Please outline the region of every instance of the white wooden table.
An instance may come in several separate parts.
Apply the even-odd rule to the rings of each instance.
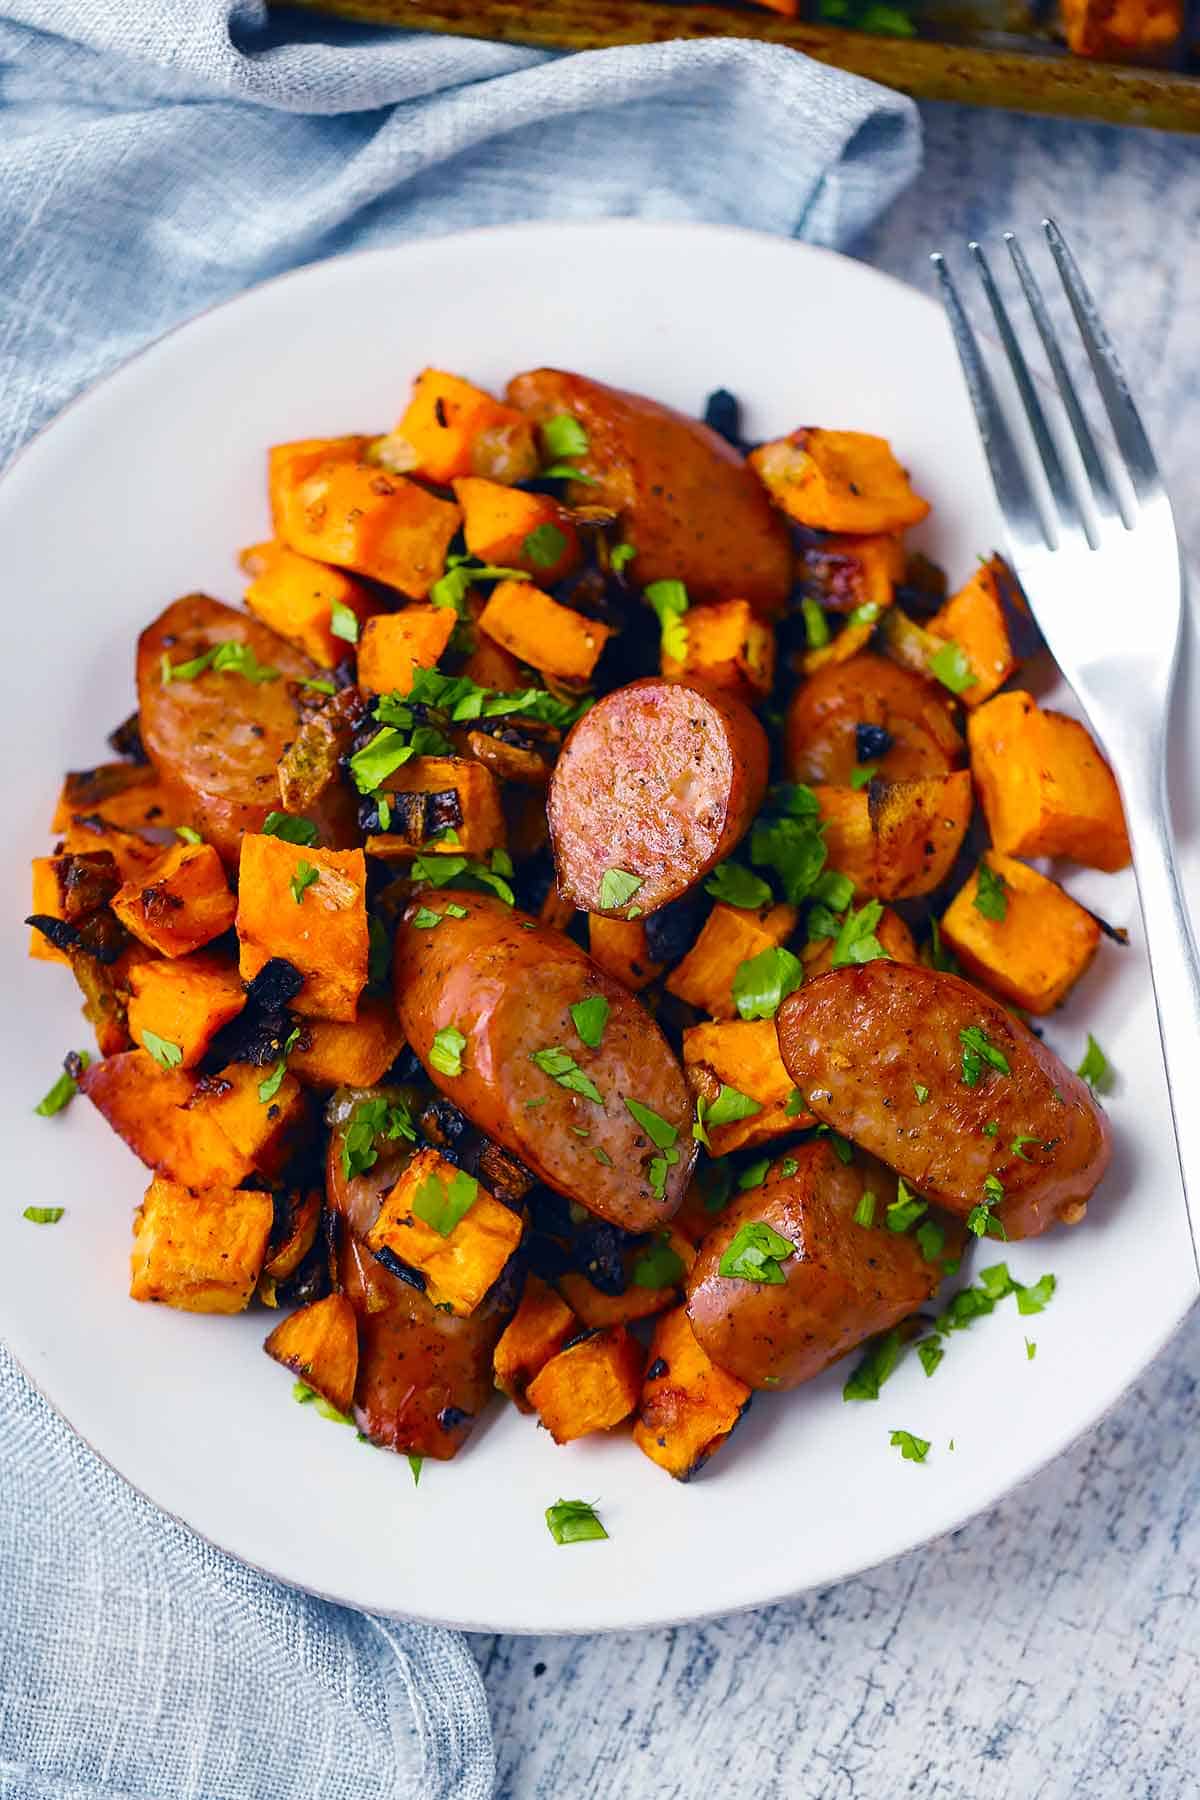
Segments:
[[[1200,1318],[1195,1316],[1161,1361],[1097,1431],[997,1508],[950,1538],[858,1579],[769,1610],[700,1626],[623,1637],[474,1639],[492,1701],[504,1800],[901,1800],[1172,1800],[1200,1793],[1200,1394]],[[1163,460],[1194,558],[1200,533],[1200,141],[945,107],[926,107],[926,171],[859,253],[909,282],[927,282],[927,252],[1013,228],[1032,235],[1044,213],[1059,218],[1097,292]]]

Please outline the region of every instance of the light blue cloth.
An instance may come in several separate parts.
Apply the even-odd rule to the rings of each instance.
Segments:
[[[919,124],[910,101],[775,48],[719,41],[553,58],[523,48],[367,31],[305,16],[267,15],[255,0],[0,0],[0,462],[80,389],[178,320],[279,271],[345,250],[511,219],[616,214],[732,221],[843,246],[873,222],[919,166]],[[47,1410],[0,1350],[0,1800],[382,1800],[393,1795],[480,1800],[492,1790],[494,1762],[486,1702],[466,1641],[452,1633],[365,1619],[281,1588],[226,1558],[159,1514],[106,1469]]]

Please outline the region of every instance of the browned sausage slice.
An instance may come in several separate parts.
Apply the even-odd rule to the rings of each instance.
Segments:
[[[797,687],[788,709],[785,729],[788,773],[792,780],[808,783],[846,785],[857,766],[877,764],[879,775],[890,781],[948,774],[961,764],[965,745],[952,720],[949,698],[939,694],[930,682],[885,658],[866,651],[840,664],[830,664]]]
[[[792,555],[787,528],[754,475],[737,451],[704,425],[648,399],[557,369],[541,369],[515,376],[508,389],[508,401],[540,422],[567,413],[582,425],[589,440],[587,454],[572,460],[598,484],[579,491],[578,498],[619,510],[625,537],[637,547],[630,572],[640,587],[667,577],[684,581],[693,602],[740,598],[765,615],[777,614],[785,607],[792,584]]]
[[[925,1198],[960,1216],[995,1197],[994,1213],[1011,1239],[1037,1235],[1059,1220],[1076,1222],[1107,1167],[1111,1152],[1108,1122],[1086,1086],[1012,1014],[963,979],[918,965],[880,960],[833,971],[789,997],[777,1017],[781,1056],[814,1114],[897,1170]],[[1003,1199],[984,1186],[990,1176],[1001,1184]]]
[[[493,1392],[492,1352],[515,1301],[515,1285],[508,1271],[471,1315],[462,1318],[437,1310],[424,1295],[383,1267],[361,1241],[415,1146],[385,1143],[372,1169],[347,1180],[341,1154],[345,1131],[358,1104],[389,1095],[388,1089],[340,1091],[333,1100],[334,1127],[330,1140],[327,1171],[327,1201],[341,1219],[337,1259],[339,1280],[359,1319],[359,1356],[354,1416],[370,1441],[398,1451],[447,1460],[462,1446]]]
[[[179,814],[216,847],[228,865],[236,866],[242,833],[260,831],[267,813],[280,807],[277,765],[298,731],[297,685],[317,674],[314,666],[298,651],[254,618],[198,593],[175,601],[140,635],[136,671],[143,745],[164,783],[183,809]],[[235,672],[206,669],[191,678],[163,679],[163,657],[175,668],[226,642],[245,645],[261,666],[279,671],[277,680],[253,681]],[[322,832],[322,841],[333,848],[354,840],[345,834],[353,825],[353,803],[340,792],[329,795],[311,815]]]
[[[690,888],[737,845],[762,803],[767,781],[768,749],[765,733],[755,716],[735,698],[650,677],[609,693],[573,727],[562,750],[550,785],[548,812],[560,894],[581,910],[623,918],[653,912]],[[636,879],[632,892],[604,881],[609,870]]]
[[[789,1153],[787,1174],[777,1160],[763,1184],[738,1196],[703,1240],[688,1282],[687,1309],[698,1341],[715,1363],[754,1387],[791,1388],[813,1377],[866,1338],[887,1330],[916,1310],[934,1291],[942,1275],[942,1260],[926,1261],[914,1237],[887,1229],[884,1209],[896,1197],[896,1178],[861,1154],[845,1166],[825,1139],[817,1138]],[[761,1221],[795,1247],[778,1266],[782,1282],[764,1283],[720,1274],[719,1264],[743,1227]],[[868,1189],[875,1194],[874,1221],[870,1227],[855,1222],[855,1212]]]
[[[435,1083],[482,1131],[506,1148],[555,1190],[626,1230],[645,1231],[668,1220],[679,1204],[694,1160],[691,1099],[681,1069],[663,1035],[645,1010],[568,938],[489,897],[458,892],[422,895],[425,906],[444,915],[435,929],[415,927],[416,902],[402,918],[395,935],[394,968],[397,1013],[409,1043]],[[604,998],[609,1008],[598,1048],[583,1042],[569,1008],[590,998]],[[565,1085],[532,1058],[558,1049],[578,1066],[575,1076],[557,1057],[542,1057],[576,1086]],[[663,1124],[649,1127],[630,1112],[626,1100],[650,1110]],[[465,1039],[459,1059],[434,1045],[456,1045],[455,1032]],[[449,901],[466,910],[461,920],[444,911]],[[600,1095],[599,1102],[577,1089],[588,1082]],[[673,1141],[656,1145],[654,1130]],[[445,1072],[458,1059],[461,1073]]]

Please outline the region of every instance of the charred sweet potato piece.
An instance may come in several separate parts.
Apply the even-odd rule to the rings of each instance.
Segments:
[[[134,1300],[160,1302],[181,1310],[203,1313],[232,1314],[245,1310],[253,1293],[264,1257],[274,1212],[269,1194],[221,1185],[198,1191],[157,1176],[151,1183],[135,1219],[130,1294]]]
[[[690,951],[672,972],[665,984],[668,992],[718,1019],[736,1019],[738,1014],[731,987],[740,965],[769,949],[784,945],[796,929],[798,916],[796,908],[781,903],[756,911],[718,903],[713,909]]]
[[[640,992],[662,973],[662,965],[651,960],[644,921],[611,918],[598,914],[588,914],[588,947],[593,961],[607,974],[632,993]]]
[[[198,1083],[186,1106],[191,1116],[211,1119],[255,1173],[274,1180],[306,1137],[310,1123],[307,1095],[291,1073],[285,1073],[271,1097],[264,1101],[259,1090],[272,1071],[237,1062]]]
[[[507,838],[499,785],[491,770],[470,757],[415,756],[381,783],[390,809],[387,830],[370,835],[366,851],[385,860],[408,860],[418,854],[441,853],[485,859],[492,850],[504,847]]]
[[[358,1365],[358,1330],[354,1308],[345,1296],[337,1292],[298,1310],[275,1327],[263,1344],[267,1354],[288,1369],[339,1412],[347,1413],[352,1405]]]
[[[788,437],[761,446],[748,458],[774,500],[789,516],[804,526],[835,532],[873,534],[898,531],[918,523],[928,515],[930,505],[913,491],[906,472],[897,462],[886,439],[868,434],[801,427]]]
[[[786,722],[786,761],[790,779],[811,784],[847,785],[858,768],[870,767],[888,781],[948,774],[962,761],[965,745],[952,719],[950,695],[929,680],[869,651],[826,668],[799,685],[789,704]]]
[[[367,979],[369,940],[365,898],[366,862],[361,850],[338,852],[290,844],[277,837],[247,833],[242,842],[236,922],[240,946],[240,969],[243,980],[250,981],[271,958],[284,958],[304,975],[304,986],[289,1004],[302,1016],[351,1021],[356,1017],[358,1000]]]
[[[168,828],[175,822],[173,805],[154,768],[146,763],[119,762],[67,773],[57,802],[50,829],[57,833],[66,832],[75,815],[101,814],[109,824],[134,833]]]
[[[675,1304],[694,1259],[694,1250],[688,1238],[668,1226],[649,1244],[635,1241],[621,1253],[626,1279],[621,1293],[606,1293],[583,1273],[569,1270],[558,1278],[559,1290],[583,1325],[594,1330],[654,1316]]]
[[[410,401],[394,432],[375,449],[386,466],[444,485],[459,477],[477,475],[499,482],[516,482],[531,477],[537,470],[537,452],[530,423],[518,412],[462,378],[442,370],[428,367],[416,377]]]
[[[905,962],[915,962],[919,959],[913,936],[904,920],[888,906],[884,908],[873,933],[890,959]],[[800,953],[804,964],[805,980],[812,980],[831,969],[835,941],[832,937],[810,941]]]
[[[611,1429],[628,1418],[637,1405],[644,1362],[643,1348],[620,1324],[598,1332],[552,1357],[529,1384],[526,1397],[557,1444],[563,1444],[593,1432]]]
[[[749,1405],[752,1389],[744,1382],[715,1365],[697,1341],[683,1305],[661,1316],[656,1323],[633,1438],[641,1451],[677,1480],[688,1481],[724,1443]]]
[[[288,1068],[302,1083],[319,1088],[350,1087],[370,1087],[381,1081],[404,1046],[404,1038],[391,1004],[384,1000],[366,999],[359,1002],[357,1018],[351,1022],[311,1018],[301,1029],[301,1037],[288,1056]]]
[[[192,1076],[180,1068],[164,1069],[143,1049],[113,1055],[91,1065],[80,1080],[81,1090],[133,1152],[146,1164],[172,1182],[194,1189],[235,1187],[254,1171],[252,1159],[237,1150],[211,1114],[187,1107],[195,1089]]]
[[[253,578],[244,596],[247,607],[265,624],[303,651],[320,668],[334,668],[346,654],[349,641],[344,632],[334,632],[335,608],[347,609],[361,627],[378,608],[370,594],[347,574],[272,540],[249,547],[240,556],[241,568]]]
[[[552,498],[475,477],[454,480],[454,494],[463,511],[463,531],[468,552],[484,563],[523,570],[536,581],[549,588],[569,574],[581,559],[578,533],[570,513]]]
[[[403,696],[410,692],[417,669],[434,667],[445,651],[458,620],[454,607],[414,605],[389,614],[379,614],[366,622],[359,645],[357,667],[358,684],[363,694],[369,697],[395,692]]]
[[[999,996],[1037,1016],[1053,1010],[1088,967],[1100,942],[1100,927],[1093,915],[1077,904],[1061,887],[1025,864],[992,850],[985,855],[982,866],[1003,886],[998,896],[990,883],[992,899],[987,913],[979,909],[980,870],[976,870],[947,910],[942,921],[942,935],[968,975],[977,979]],[[1002,917],[991,916],[1002,908]]]
[[[322,1190],[314,1188],[306,1190],[295,1189],[275,1202],[275,1217],[267,1254],[258,1283],[257,1296],[269,1307],[278,1306],[277,1287],[293,1276],[313,1247],[321,1220]]]
[[[892,604],[895,585],[904,577],[905,557],[901,534],[888,532],[874,536],[827,536],[800,548],[797,571],[804,594],[827,611],[848,615],[865,606],[872,606],[881,611]]]
[[[140,835],[112,823],[99,813],[72,814],[63,830],[62,848],[65,852],[86,854],[107,850],[113,857],[122,883],[134,881],[161,856],[164,846],[162,842],[152,842]]]
[[[1120,795],[1112,772],[1084,724],[1066,715],[1039,708],[1030,694],[1018,691],[998,695],[972,714],[967,727],[972,768],[995,849],[1014,856],[1060,856],[1110,873],[1129,865],[1130,851]]]
[[[78,946],[72,946],[67,953],[73,975],[84,998],[82,1015],[94,1028],[98,1048],[102,1057],[114,1056],[133,1047],[127,1017],[130,1000],[129,980],[132,970],[144,961],[152,960],[153,953],[134,941],[110,964]]]
[[[531,583],[505,580],[495,586],[480,616],[478,628],[518,659],[540,670],[543,674],[567,681],[588,682],[613,629],[560,604]]]
[[[775,639],[772,625],[756,616],[748,601],[733,599],[719,603],[689,608],[683,622],[681,654],[670,654],[664,644],[661,654],[661,672],[665,678],[692,682],[729,693],[752,705],[771,692],[775,667]]]
[[[120,878],[112,852],[106,850],[87,853],[40,857],[32,859],[32,917],[59,920],[78,929],[104,912],[119,890]],[[29,955],[38,960],[71,961],[65,948],[59,948],[37,927],[31,929]]]
[[[280,513],[276,521],[277,535],[289,548],[316,561],[335,565],[394,587],[413,599],[423,600],[444,571],[447,548],[462,519],[458,506],[437,497],[419,484],[364,461],[353,461],[340,453],[318,463],[279,495]]]
[[[192,1068],[202,1059],[216,1033],[243,1010],[247,996],[236,967],[215,954],[201,952],[183,959],[143,961],[130,969],[128,978],[131,997],[128,1008],[129,1034],[140,1045],[148,1031],[181,1051],[181,1068]]]
[[[934,638],[956,644],[965,657],[973,679],[961,688],[960,697],[965,707],[974,708],[988,700],[1016,670],[1020,660],[1009,622],[1010,608],[1024,604],[1017,585],[998,556],[978,566],[967,583],[928,620],[926,628]]]
[[[830,865],[852,878],[858,895],[890,900],[913,897],[932,892],[947,876],[964,838],[973,805],[970,773],[964,770],[946,776],[891,782],[874,780],[863,790],[816,786]]]
[[[774,1021],[770,1019],[747,1021],[738,1019],[706,1022],[685,1030],[683,1037],[684,1068],[694,1093],[709,1105],[716,1101],[722,1086],[729,1086],[755,1104],[755,1112],[723,1124],[707,1126],[713,1156],[718,1157],[805,1129],[815,1121],[805,1108],[796,1111],[795,1087],[780,1057]]]
[[[527,1279],[518,1308],[501,1335],[493,1353],[495,1385],[523,1413],[533,1412],[525,1393],[529,1384],[576,1330],[577,1321],[565,1301],[537,1275],[531,1274]]]
[[[218,852],[209,844],[180,843],[165,850],[148,869],[122,886],[112,899],[113,912],[134,936],[167,958],[181,957],[204,946],[230,928],[237,909]]]
[[[497,1200],[473,1178],[429,1149],[417,1153],[384,1199],[378,1216],[365,1237],[368,1246],[392,1272],[413,1269],[424,1278],[424,1291],[433,1305],[445,1306],[462,1318],[473,1312],[497,1280],[524,1233],[523,1218]]]
[[[268,453],[268,493],[273,528],[276,539],[285,538],[283,526],[294,506],[294,496],[300,485],[324,463],[340,459],[352,463],[361,460],[370,441],[366,436],[352,435],[339,438],[303,440],[272,446]]]
[[[1184,33],[1185,9],[1181,0],[1063,0],[1062,19],[1069,48],[1077,55],[1115,61],[1160,62],[1166,60]]]

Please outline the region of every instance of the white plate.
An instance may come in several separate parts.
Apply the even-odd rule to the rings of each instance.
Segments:
[[[577,1631],[646,1626],[765,1603],[865,1568],[962,1523],[1057,1454],[1115,1400],[1168,1338],[1193,1300],[1194,1279],[1142,949],[1103,948],[1095,968],[1046,1036],[1074,1062],[1091,1027],[1117,1064],[1115,1163],[1085,1226],[1007,1252],[1020,1278],[1055,1271],[1060,1291],[1043,1317],[1019,1319],[1012,1301],[953,1341],[933,1380],[910,1358],[874,1405],[841,1402],[842,1368],[794,1395],[759,1398],[735,1438],[693,1485],[675,1485],[621,1437],[558,1449],[530,1421],[497,1407],[455,1464],[427,1463],[417,1491],[405,1464],[291,1402],[289,1378],[260,1352],[267,1316],[207,1320],[127,1301],[129,1219],[147,1176],[84,1101],[50,1122],[30,1114],[68,1047],[87,1043],[69,973],[25,960],[28,857],[44,850],[60,771],[105,759],[104,733],[131,709],[135,633],[173,596],[196,587],[237,602],[235,550],[265,534],[264,450],[273,441],[388,426],[417,368],[434,362],[498,387],[510,372],[543,363],[569,365],[695,411],[718,384],[743,397],[754,436],[813,421],[886,433],[936,508],[923,540],[959,582],[998,539],[993,504],[949,338],[932,301],[857,263],[806,247],[726,229],[614,222],[475,233],[332,261],[269,284],[173,333],[65,412],[0,483],[6,733],[3,1132],[9,1178],[0,1218],[0,1317],[17,1357],[53,1404],[113,1467],[157,1503],[225,1550],[288,1581],[364,1608],[500,1631]],[[558,1495],[598,1499],[610,1542],[555,1548],[542,1516]],[[1131,880],[1073,871],[1071,891],[1139,934]],[[887,1437],[898,1426],[933,1440],[926,1466],[903,1463]],[[25,1204],[65,1203],[61,1224],[38,1230],[19,1216]]]

